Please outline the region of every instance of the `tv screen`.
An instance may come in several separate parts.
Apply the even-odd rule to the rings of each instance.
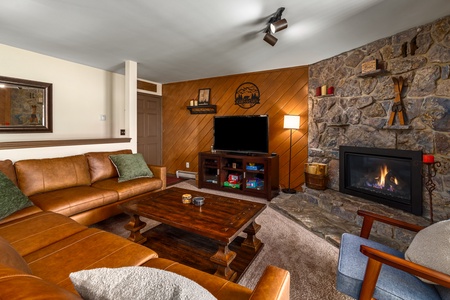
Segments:
[[[214,116],[214,138],[213,149],[219,151],[245,153],[249,154],[256,153],[267,154],[269,151],[269,138],[268,134],[269,126],[269,122],[268,115],[248,115],[244,116]]]

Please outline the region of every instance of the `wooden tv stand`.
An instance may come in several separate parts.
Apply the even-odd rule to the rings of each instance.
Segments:
[[[271,156],[267,155],[241,155],[221,153],[204,152],[200,152],[198,159],[199,163],[198,178],[198,188],[206,188],[257,197],[264,198],[269,201],[279,194],[279,159],[278,155]]]

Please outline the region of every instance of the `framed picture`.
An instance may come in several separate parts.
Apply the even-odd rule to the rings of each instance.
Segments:
[[[199,90],[198,101],[198,105],[209,105],[210,97],[210,95],[211,89],[207,88],[205,89],[201,89]]]

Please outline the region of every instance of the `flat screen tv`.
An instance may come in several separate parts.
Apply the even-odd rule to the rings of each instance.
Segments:
[[[214,139],[213,148],[217,151],[242,153],[251,154],[267,154],[269,151],[269,120],[268,115],[247,115],[243,116],[214,116]]]

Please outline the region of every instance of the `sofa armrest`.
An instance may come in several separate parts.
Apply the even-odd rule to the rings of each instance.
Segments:
[[[166,176],[166,167],[163,166],[149,165],[148,166],[154,175],[155,178],[158,178],[162,180],[162,184],[161,189],[162,190],[166,189],[166,181],[167,183]]]
[[[275,299],[279,300],[284,299],[289,300],[290,294],[290,273],[286,270],[270,265],[266,269],[257,284],[250,298],[252,300]]]

